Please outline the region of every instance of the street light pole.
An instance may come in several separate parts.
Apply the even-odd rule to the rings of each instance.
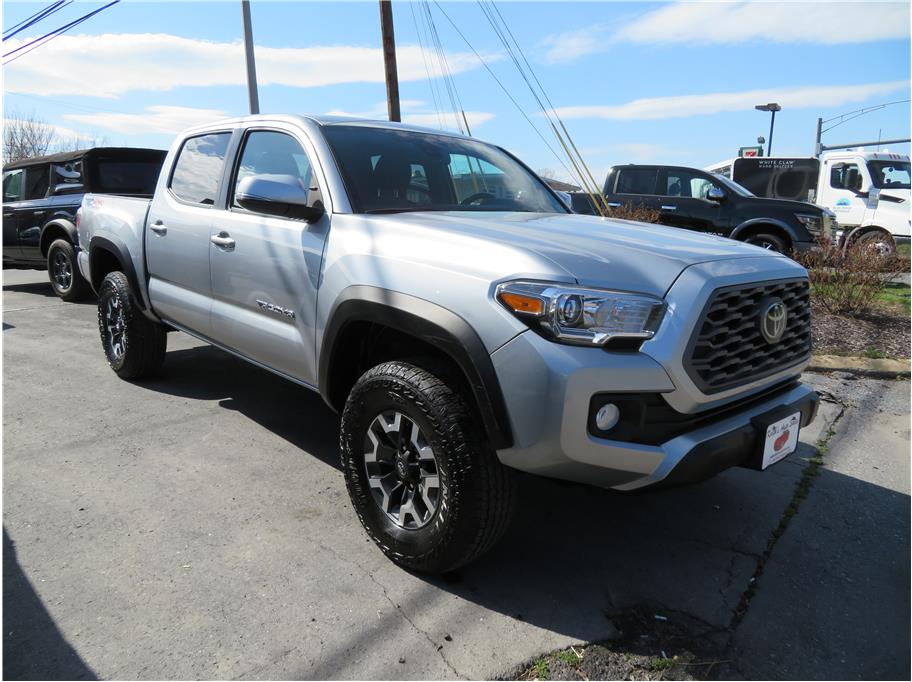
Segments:
[[[767,157],[771,156],[771,148],[774,130],[775,114],[782,109],[778,103],[769,103],[764,105],[756,105],[754,109],[762,111],[767,111],[771,112],[771,122],[767,150]]]
[[[241,0],[244,36],[247,78],[250,114],[259,114],[259,108],[255,61],[249,0]]]

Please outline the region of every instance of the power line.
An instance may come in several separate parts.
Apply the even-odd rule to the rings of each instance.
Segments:
[[[417,18],[414,9],[414,3],[410,2],[408,4],[411,12],[422,57],[428,81],[428,84],[434,105],[439,127],[443,131],[445,128],[441,114],[441,108],[438,99],[436,87],[433,79],[431,75],[430,67],[427,55],[425,51],[423,35],[423,28],[419,28]]]
[[[72,2],[74,0],[69,0],[69,2],[64,2],[64,0],[58,0],[35,14],[4,31],[2,40],[5,41],[13,37],[17,34],[61,9]]]
[[[466,116],[461,104],[455,82],[447,62],[445,53],[432,14],[429,3],[424,0],[423,5],[425,10],[429,28],[429,33],[433,39],[437,54],[438,61],[440,65],[445,87],[447,91],[457,126],[461,133],[471,135]],[[462,118],[460,121],[460,113]]]
[[[8,60],[3,65],[7,65],[41,46],[50,42],[54,39],[95,15],[108,8],[120,2],[120,0],[111,0],[113,1],[81,17],[19,47],[1,56],[6,58],[18,52],[22,53]]]
[[[482,57],[436,0],[434,0],[434,4],[447,20],[457,33],[476,56],[480,62],[536,133],[546,147],[558,162],[568,173],[572,177],[573,173],[570,171],[565,162],[555,151],[538,128],[507,89]]]

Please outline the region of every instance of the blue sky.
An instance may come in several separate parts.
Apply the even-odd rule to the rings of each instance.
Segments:
[[[781,102],[773,143],[773,155],[806,155],[812,152],[816,119],[910,97],[909,3],[785,2],[728,3],[502,2],[497,5],[597,176],[615,162],[664,162],[701,166],[727,158],[768,132],[770,115],[752,110],[755,103]],[[4,114],[34,112],[70,137],[82,135],[114,144],[166,147],[179,129],[217,116],[248,113],[242,61],[240,2],[124,2],[4,67]],[[263,112],[344,112],[385,118],[377,2],[251,2]],[[535,169],[563,169],[432,1],[430,10],[475,135],[510,148]],[[413,16],[422,22],[423,5],[393,0],[404,115],[412,120],[435,128],[439,123]],[[544,130],[535,102],[475,1],[440,4],[529,115]],[[910,136],[909,104],[898,104],[852,120],[828,133],[823,141],[833,143]],[[3,45],[11,49],[104,3],[77,2]],[[12,26],[47,3],[4,2],[4,27]],[[908,143],[889,148],[908,154]],[[443,81],[432,79],[441,96]],[[453,114],[442,114],[453,128]]]

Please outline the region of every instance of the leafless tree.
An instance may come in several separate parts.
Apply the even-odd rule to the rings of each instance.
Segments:
[[[2,154],[4,164],[21,159],[47,154],[55,143],[56,134],[52,126],[32,113],[26,115],[13,111],[5,114],[3,125],[4,129]]]

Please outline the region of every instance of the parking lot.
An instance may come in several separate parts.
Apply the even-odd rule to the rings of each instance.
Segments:
[[[3,348],[4,676],[8,678],[314,678],[409,679],[493,677],[556,647],[614,637],[614,617],[638,605],[702,626],[693,636],[713,638],[731,662],[731,674],[755,678],[908,678],[910,629],[909,382],[807,374],[805,378],[825,397],[818,420],[804,431],[798,452],[763,473],[736,469],[700,485],[628,496],[538,479],[523,479],[518,514],[506,540],[479,561],[446,579],[415,576],[394,566],[368,541],[349,505],[337,458],[337,418],[317,395],[176,332],[171,335],[163,378],[131,385],[110,372],[99,346],[94,301],[67,305],[52,295],[44,272],[4,271]],[[822,464],[812,463],[818,441],[825,442]]]

